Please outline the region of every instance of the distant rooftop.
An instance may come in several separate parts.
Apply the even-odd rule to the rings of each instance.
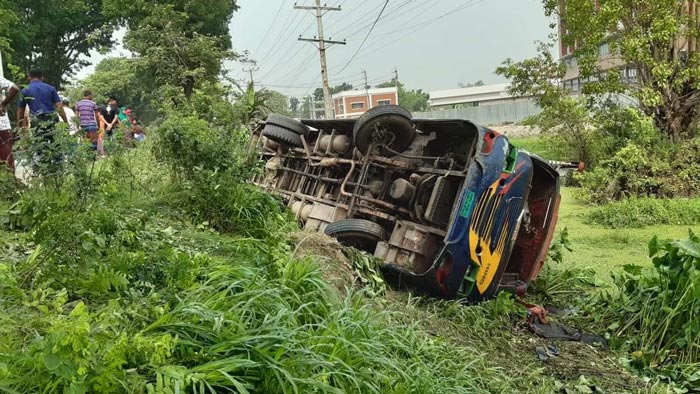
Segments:
[[[387,88],[371,88],[366,90],[364,89],[357,89],[346,91],[340,92],[332,95],[333,99],[345,97],[352,97],[369,94],[371,95],[388,94],[397,92],[397,87],[389,87]]]
[[[507,83],[496,84],[436,91],[430,92],[430,106],[436,106],[451,105],[475,102],[479,102],[515,98],[508,91],[511,84]]]

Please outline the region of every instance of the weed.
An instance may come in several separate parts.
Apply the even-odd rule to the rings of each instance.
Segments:
[[[631,364],[638,368],[649,369],[682,383],[688,388],[694,390],[700,389],[696,382],[700,372],[700,328],[696,317],[700,312],[700,274],[700,238],[691,232],[688,240],[661,243],[656,236],[649,244],[649,254],[653,259],[653,270],[645,270],[639,266],[626,265],[623,272],[614,276],[617,291],[602,296],[599,304],[610,331],[623,340],[619,345],[629,351]]]
[[[679,199],[631,198],[624,200],[604,205],[595,209],[587,215],[586,219],[588,223],[608,226],[613,228],[640,227],[663,224],[684,225],[693,225],[700,224],[700,199]]]

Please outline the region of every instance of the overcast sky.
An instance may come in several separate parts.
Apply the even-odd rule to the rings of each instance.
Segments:
[[[328,12],[324,18],[325,37],[335,40],[347,40],[347,45],[333,45],[327,51],[331,86],[345,82],[361,86],[363,81],[362,70],[367,70],[370,86],[392,79],[394,67],[398,69],[399,79],[410,88],[420,88],[427,91],[455,88],[460,84],[483,80],[486,84],[504,82],[493,70],[506,58],[521,59],[535,55],[535,40],[547,40],[550,20],[544,17],[541,0],[390,0],[376,26],[362,47],[362,43],[385,3],[385,0],[323,0],[330,6],[341,6],[342,11]],[[315,0],[239,0],[240,8],[230,24],[234,50],[241,52],[248,50],[260,69],[254,73],[255,80],[265,86],[292,96],[308,95],[320,84],[320,64],[317,50],[312,43],[298,41],[298,36],[311,37],[317,36],[316,19],[309,11],[295,10],[293,5],[313,5]],[[236,78],[249,79],[248,74],[242,71],[245,66],[238,63],[227,63],[225,67]],[[81,76],[87,75],[88,69],[81,72]]]

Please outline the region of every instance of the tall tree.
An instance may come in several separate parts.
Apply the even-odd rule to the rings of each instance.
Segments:
[[[82,92],[86,89],[90,89],[96,102],[105,102],[108,97],[112,95],[116,96],[120,105],[124,105],[133,109],[141,121],[148,122],[157,117],[157,111],[159,104],[159,91],[154,91],[149,88],[149,84],[144,75],[138,71],[138,59],[124,58],[107,58],[98,63],[93,73],[75,85],[70,88],[66,89],[73,103],[82,97]]]
[[[584,93],[627,93],[638,99],[642,110],[654,118],[656,124],[675,143],[686,137],[689,129],[700,118],[700,3],[695,0],[564,0],[542,0],[547,15],[558,15],[562,21],[563,42],[576,48],[574,52],[582,78],[595,79],[584,86]],[[627,84],[619,70],[610,69],[610,62],[626,65],[636,71],[636,83]],[[600,58],[600,48],[609,47],[610,57],[603,62]]]
[[[399,105],[411,111],[416,111],[418,112],[426,110],[428,106],[429,94],[421,90],[423,89],[413,90],[407,90],[402,82],[397,82],[394,78],[390,81],[382,83],[376,86],[378,88],[394,87],[398,85],[398,95]]]
[[[139,55],[139,65],[155,86],[169,85],[180,88],[185,97],[189,98],[196,87],[204,83],[216,81],[221,73],[223,60],[234,58],[235,54],[231,50],[231,38],[227,27],[234,12],[238,7],[235,0],[216,0],[204,2],[195,0],[168,0],[156,3],[151,1],[139,0],[126,4],[118,0],[106,0],[105,13],[126,22],[129,30],[125,38],[126,47]]]
[[[329,91],[331,95],[345,91],[353,90],[353,85],[345,82],[341,84],[331,87],[330,87]],[[323,94],[323,88],[316,88],[313,94],[314,98],[318,101],[322,101],[324,99]]]
[[[289,109],[292,114],[292,115],[297,117],[299,116],[300,104],[300,100],[296,97],[290,97],[289,100]]]
[[[458,86],[461,88],[466,88],[483,86],[486,84],[481,80],[479,80],[473,83],[465,83],[467,84],[462,83],[458,83]]]
[[[271,112],[287,115],[292,115],[292,112],[290,112],[290,101],[288,97],[279,92],[272,90],[268,90],[266,97],[266,106],[269,110]]]
[[[0,31],[0,46],[10,50],[6,53],[8,63],[15,65],[21,73],[26,73],[32,67],[43,68],[45,80],[59,87],[69,77],[89,63],[85,57],[92,49],[101,49],[111,46],[114,26],[113,20],[103,14],[103,0],[15,0],[9,1],[0,1],[0,16],[2,20]],[[2,42],[11,44],[6,47]]]

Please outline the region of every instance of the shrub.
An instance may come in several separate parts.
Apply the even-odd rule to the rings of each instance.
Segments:
[[[700,329],[697,318],[700,313],[700,238],[691,232],[688,240],[662,243],[656,237],[649,243],[649,253],[653,260],[653,269],[646,270],[638,266],[626,266],[621,274],[613,276],[617,290],[604,296],[598,306],[610,324],[608,328],[617,336],[624,339],[623,347],[630,352],[632,365],[641,368],[647,368],[666,376],[694,391],[699,390],[700,364]]]
[[[215,126],[202,119],[192,115],[183,115],[173,114],[153,131],[157,142],[153,145],[156,158],[168,164],[174,177],[179,180],[188,179],[197,175],[196,172],[207,171],[215,171],[233,179],[242,182],[250,177],[255,167],[254,163],[250,161],[245,149],[248,139],[246,134],[232,125],[227,128]]]
[[[174,114],[156,129],[157,139],[154,146],[156,157],[168,164],[171,170],[172,178],[177,180],[173,193],[167,196],[166,204],[182,211],[191,218],[200,222],[204,222],[220,231],[242,234],[256,238],[280,239],[277,235],[291,228],[287,226],[289,222],[279,204],[275,199],[246,183],[255,171],[257,166],[245,149],[248,139],[247,135],[234,127],[224,128],[208,122],[195,116],[187,115],[183,116]]]
[[[598,207],[591,211],[586,218],[587,223],[607,226],[615,228],[670,224],[677,225],[695,225],[700,224],[700,199],[667,199],[645,198],[631,198]]]
[[[672,145],[668,143],[660,143],[652,147],[644,147],[634,143],[630,143],[618,151],[614,156],[607,160],[603,160],[596,168],[577,176],[585,190],[584,198],[596,203],[605,203],[631,197],[690,197],[700,195],[700,139],[696,139],[677,145]]]

